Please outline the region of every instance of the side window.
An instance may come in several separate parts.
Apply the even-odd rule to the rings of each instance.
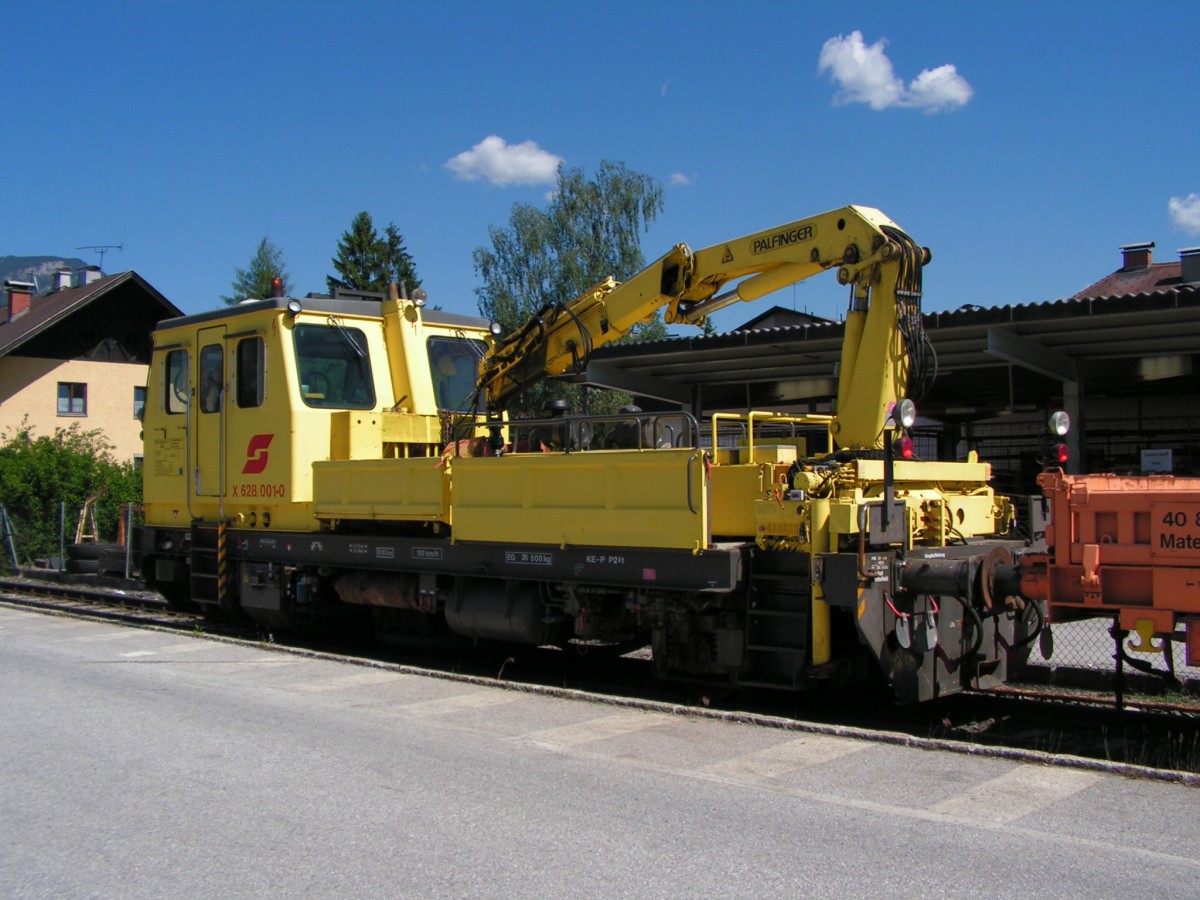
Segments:
[[[199,378],[200,386],[200,410],[204,413],[212,413],[220,411],[223,376],[223,348],[219,345],[210,345],[201,349]]]
[[[133,417],[141,421],[144,417],[146,394],[146,387],[142,386],[134,386]]]
[[[236,403],[239,408],[256,408],[262,405],[265,396],[264,341],[260,336],[241,340],[237,345],[236,354]]]
[[[427,341],[427,349],[435,398],[439,409],[445,410],[464,411],[475,390],[479,364],[486,348],[482,341],[463,338],[431,337]]]
[[[186,413],[189,396],[188,359],[188,351],[180,349],[171,351],[167,355],[165,367],[165,411],[170,414]]]

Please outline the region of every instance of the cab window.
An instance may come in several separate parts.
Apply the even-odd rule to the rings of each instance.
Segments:
[[[200,410],[204,413],[214,413],[220,411],[223,382],[223,348],[219,345],[210,345],[202,348],[200,354],[200,370],[199,374],[200,390]]]
[[[459,411],[465,411],[475,392],[480,360],[487,346],[481,341],[464,338],[440,337],[430,337],[427,341],[427,349],[435,398],[439,409]]]
[[[178,414],[186,412],[188,404],[189,387],[188,374],[188,352],[182,349],[170,351],[167,355],[165,365],[165,411],[169,414]]]
[[[264,341],[260,336],[241,340],[236,346],[236,400],[238,408],[256,408],[261,406],[265,398]]]
[[[347,327],[335,322],[331,325],[302,324],[294,327],[294,342],[301,397],[307,406],[321,408],[367,409],[375,406],[375,393],[366,337],[360,329]]]

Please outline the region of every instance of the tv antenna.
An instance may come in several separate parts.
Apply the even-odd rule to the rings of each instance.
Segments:
[[[104,269],[104,256],[107,251],[112,250],[123,251],[123,243],[115,245],[88,245],[78,247],[74,249],[85,249],[99,252],[100,260],[99,266],[102,272]]]

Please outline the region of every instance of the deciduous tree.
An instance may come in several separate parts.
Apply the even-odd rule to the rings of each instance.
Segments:
[[[140,504],[142,492],[141,472],[128,463],[119,463],[113,458],[111,445],[99,430],[83,431],[75,425],[68,429],[59,428],[51,435],[36,435],[26,421],[15,433],[5,433],[0,440],[0,501],[14,527],[18,554],[22,561],[58,555],[60,511],[65,504],[66,541],[71,542],[85,500],[94,493],[105,491],[104,499],[95,506],[100,540],[113,540],[116,535],[120,503]]]
[[[473,253],[474,266],[484,285],[475,289],[481,314],[500,323],[507,334],[549,302],[567,303],[610,274],[621,282],[645,267],[640,236],[663,209],[663,189],[652,177],[631,170],[622,163],[604,160],[591,180],[578,168],[559,167],[556,189],[545,210],[518,203],[513,206],[507,228],[490,227],[491,248],[477,247]],[[517,413],[537,413],[548,398],[563,397],[578,403],[578,390],[567,385],[542,383],[529,388],[510,408]],[[667,334],[659,315],[632,330],[626,340],[654,340]],[[613,398],[599,407],[591,403],[593,412],[625,402],[623,396]]]

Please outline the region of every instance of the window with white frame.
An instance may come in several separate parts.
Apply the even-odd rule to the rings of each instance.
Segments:
[[[57,411],[59,416],[87,416],[87,383],[58,382]]]

